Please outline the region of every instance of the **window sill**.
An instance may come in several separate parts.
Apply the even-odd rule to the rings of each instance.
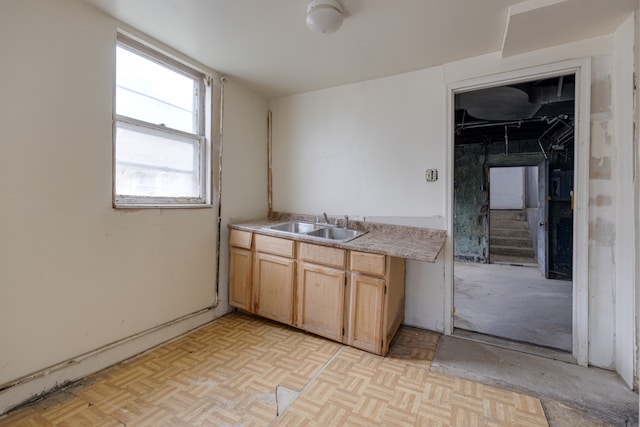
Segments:
[[[112,206],[115,209],[172,209],[176,208],[181,209],[194,209],[211,208],[214,206],[210,203],[204,204],[144,204],[135,203],[137,204],[129,203],[113,203]]]

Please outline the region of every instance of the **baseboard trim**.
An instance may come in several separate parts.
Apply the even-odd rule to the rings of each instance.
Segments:
[[[165,323],[67,360],[0,386],[0,415],[4,414],[14,408],[35,399],[40,396],[63,386],[68,383],[74,381],[135,356],[207,323],[221,316],[212,308],[207,308]]]

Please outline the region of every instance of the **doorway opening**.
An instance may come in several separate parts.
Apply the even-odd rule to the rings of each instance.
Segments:
[[[454,333],[542,354],[549,350],[570,353],[574,350],[573,254],[575,147],[576,73],[570,73],[454,94],[455,114],[455,131],[453,141],[453,236],[454,260],[453,275]]]

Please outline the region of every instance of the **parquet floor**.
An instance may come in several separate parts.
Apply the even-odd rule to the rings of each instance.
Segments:
[[[244,314],[233,313],[169,343],[128,361],[102,371],[48,397],[0,418],[0,426],[321,426],[349,425],[354,426],[548,426],[540,401],[535,398],[461,379],[430,373],[430,363],[433,358],[438,338],[437,334],[402,326],[388,356],[383,358],[274,323]],[[278,385],[297,392],[297,398],[279,415],[275,392]]]

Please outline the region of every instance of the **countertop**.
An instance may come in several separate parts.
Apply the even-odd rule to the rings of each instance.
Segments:
[[[253,220],[240,223],[229,224],[229,228],[289,239],[298,241],[302,241],[350,250],[382,254],[402,258],[433,263],[443,248],[446,238],[446,231],[434,229],[356,221],[350,222],[350,227],[368,233],[345,243],[336,242],[316,239],[296,234],[286,234],[266,228],[272,225],[292,220],[314,222],[315,218],[303,215],[274,213],[268,218]],[[331,222],[336,218],[330,218]]]

